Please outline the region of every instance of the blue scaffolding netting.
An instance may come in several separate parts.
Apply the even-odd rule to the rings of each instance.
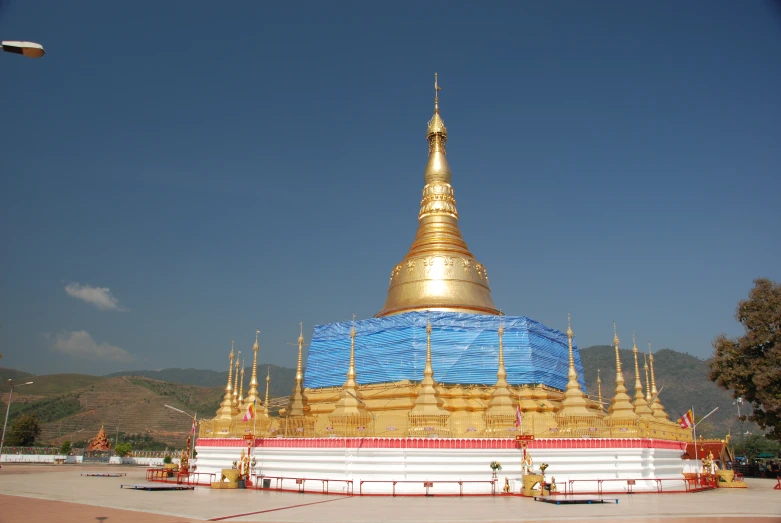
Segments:
[[[560,390],[566,389],[568,365],[568,340],[564,333],[523,316],[498,316],[443,312],[411,312],[392,316],[356,321],[355,361],[358,384],[384,383],[403,380],[422,381],[426,355],[426,324],[430,319],[432,326],[431,346],[434,380],[446,384],[472,384],[491,385],[495,383],[498,364],[498,328],[501,322],[504,328],[503,345],[507,380],[511,385],[528,384],[544,384]],[[338,387],[345,382],[350,352],[350,330],[353,324],[349,321],[315,326],[309,350],[305,375],[305,388]],[[583,370],[577,346],[573,343],[575,365],[582,390],[586,391]]]

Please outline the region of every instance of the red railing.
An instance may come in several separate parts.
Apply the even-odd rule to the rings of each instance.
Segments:
[[[575,483],[597,483],[597,491],[580,491],[576,494],[596,494],[601,495],[606,493],[611,494],[655,493],[695,492],[716,488],[716,478],[709,480],[702,476],[698,484],[696,477],[692,479],[686,478],[620,478],[568,480],[565,486],[565,494],[575,494]],[[634,489],[638,482],[655,482],[655,491],[635,491]],[[604,490],[604,483],[618,483],[626,485],[626,490]],[[665,482],[675,482],[678,486],[682,485],[683,489],[673,487],[665,490],[664,487]]]
[[[408,480],[361,480],[359,486],[359,495],[363,496],[362,488],[364,483],[382,483],[386,484],[390,483],[392,486],[392,496],[396,496],[396,484],[415,484],[422,485],[425,489],[425,494],[398,494],[408,496],[431,496],[429,488],[433,488],[437,484],[459,484],[459,496],[463,496],[463,485],[473,483],[489,483],[491,490],[490,494],[471,494],[474,495],[496,495],[496,480],[452,480],[430,481]],[[455,494],[439,494],[445,496],[455,496]],[[386,494],[364,494],[367,495],[388,495]]]
[[[175,470],[171,470],[163,468],[150,468],[146,470],[146,480],[153,482],[176,482],[177,484],[200,485],[210,486],[216,477],[216,473],[205,473],[192,471],[187,473],[179,473]],[[208,476],[210,480],[206,483],[202,483],[201,476]]]
[[[303,493],[306,492],[306,482],[321,482],[322,493],[329,494],[329,487],[330,483],[345,483],[346,491],[347,495],[354,495],[353,480],[330,479],[316,478],[310,478],[270,476],[261,474],[252,474],[255,478],[253,489],[269,489],[272,487],[262,487],[263,480],[275,480],[275,490],[292,491],[293,489],[284,488],[284,481],[295,481],[296,491]]]

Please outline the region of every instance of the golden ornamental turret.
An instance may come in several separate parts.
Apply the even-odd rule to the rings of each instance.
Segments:
[[[252,349],[253,351],[253,359],[252,370],[248,393],[246,400],[246,404],[252,403],[254,401],[258,400],[258,390],[257,367],[257,358],[259,350],[259,343],[258,339],[260,330],[256,328],[256,339]]]
[[[306,399],[304,393],[303,382],[302,355],[304,339],[303,334],[303,322],[300,322],[300,333],[298,339],[298,356],[294,387],[290,399],[288,411],[288,416],[304,416],[306,408]]]
[[[267,369],[266,386],[265,395],[265,399],[263,405],[263,414],[266,418],[270,417],[269,395],[270,381],[270,365]]]
[[[244,360],[241,361],[240,370],[239,388],[238,399],[238,404],[239,408],[243,410],[245,403],[243,393],[243,389],[245,373],[245,369]]]
[[[565,394],[565,398],[562,402],[562,408],[559,412],[560,415],[571,416],[588,416],[592,414],[588,409],[585,395],[580,387],[574,361],[573,340],[574,333],[571,328],[571,319],[568,313],[568,328],[566,332],[568,340],[569,356],[568,381]]]
[[[650,408],[652,400],[651,389],[651,385],[649,377],[649,370],[647,358],[644,352],[644,369],[646,381],[646,401]]]
[[[669,417],[660,401],[658,397],[658,392],[656,386],[656,382],[654,364],[654,356],[651,348],[651,344],[649,341],[649,358],[651,377],[651,392],[653,399],[651,406],[654,417],[663,420],[669,420]]]
[[[620,359],[619,345],[620,341],[617,335],[616,327],[614,322],[614,337],[613,342],[615,347],[616,363],[616,380],[615,393],[608,410],[609,414],[607,418],[617,421],[623,421],[631,420],[633,423],[636,418],[633,407],[628,396],[622,371]]]
[[[602,391],[602,382],[600,374],[600,369],[598,369],[597,385],[598,389],[598,402],[601,410],[604,411],[604,407]]]
[[[235,362],[233,392],[232,400],[232,404],[234,409],[234,416],[240,412],[238,401],[238,388],[239,370],[241,351],[238,351]],[[233,341],[232,339],[232,351],[233,349]]]
[[[497,374],[497,380],[490,400],[486,412],[486,416],[491,417],[506,417],[514,422],[515,412],[516,408],[513,399],[506,377],[503,348],[503,339],[504,329],[501,323],[498,330],[499,352],[499,360]]]
[[[633,332],[633,346],[632,350],[634,361],[635,380],[634,407],[636,415],[646,418],[652,417],[652,413],[645,397],[639,371],[638,358],[638,349],[636,345],[635,336]]]
[[[357,376],[355,368],[355,344],[356,330],[354,326],[355,315],[353,315],[353,325],[350,331],[350,358],[346,381],[342,387],[339,400],[337,401],[335,410],[333,411],[332,416],[357,416],[366,414],[366,408],[364,403],[360,399],[358,387],[356,379]]]
[[[375,316],[379,317],[411,311],[435,310],[485,314],[501,314],[492,301],[486,268],[476,261],[463,239],[458,226],[458,215],[451,179],[451,173],[446,156],[447,130],[439,113],[438,96],[440,89],[435,73],[435,101],[434,114],[428,124],[427,137],[429,145],[429,158],[424,175],[424,185],[417,233],[407,255],[392,269],[387,297],[384,308]]]
[[[233,418],[233,389],[232,385],[233,381],[232,376],[234,353],[233,343],[232,341],[231,351],[229,355],[229,373],[226,387],[224,397],[216,414],[217,419],[229,421]]]
[[[426,327],[427,339],[427,344],[426,361],[424,369],[424,376],[418,388],[418,396],[415,398],[413,407],[410,412],[411,415],[432,416],[447,416],[448,411],[444,409],[442,400],[439,396],[434,378],[431,349],[431,341],[432,327],[429,320]]]

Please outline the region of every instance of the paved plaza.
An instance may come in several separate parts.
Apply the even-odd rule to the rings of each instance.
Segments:
[[[120,489],[121,484],[145,483],[145,468],[89,465],[50,465],[4,464],[0,472],[0,523],[105,521],[109,523],[178,523],[198,521],[321,523],[396,522],[456,523],[477,522],[484,523],[526,521],[567,521],[610,520],[675,523],[696,520],[718,523],[749,521],[756,523],[781,523],[781,492],[772,488],[776,481],[748,479],[749,489],[727,489],[691,494],[644,494],[609,496],[619,500],[618,504],[556,506],[514,496],[478,497],[368,497],[288,493],[268,491],[219,491],[200,486],[193,491],[169,492],[151,492]],[[88,472],[124,472],[128,476],[116,478],[80,476]]]

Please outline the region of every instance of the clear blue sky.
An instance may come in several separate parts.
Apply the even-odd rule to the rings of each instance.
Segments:
[[[261,360],[292,366],[300,320],[308,340],[313,324],[373,316],[384,304],[390,270],[406,252],[414,236],[427,149],[424,130],[432,112],[433,72],[440,73],[442,114],[449,130],[448,152],[464,238],[488,269],[495,303],[507,314],[527,316],[562,330],[570,311],[579,346],[610,343],[614,319],[625,348],[636,330],[639,342],[708,357],[714,335],[741,333],[733,312],[757,276],[781,280],[779,194],[781,190],[781,7],[764,1],[622,2],[324,2],[278,5],[272,2],[59,2],[28,0],[11,3],[0,13],[0,38],[39,41],[48,50],[44,59],[32,60],[4,53],[0,57],[0,353],[0,365],[40,373],[73,371],[94,373],[174,366],[225,369],[232,335],[247,355],[257,327],[261,328]]]

